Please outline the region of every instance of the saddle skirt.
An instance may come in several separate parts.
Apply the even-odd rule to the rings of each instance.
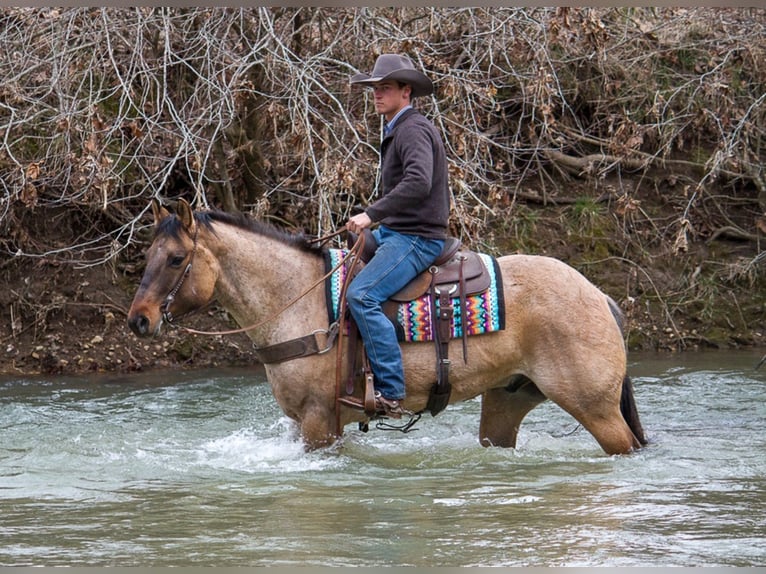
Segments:
[[[451,323],[451,338],[461,338],[465,329],[465,335],[477,335],[505,329],[505,322],[502,284],[496,259],[488,255],[459,249],[459,243],[455,243],[455,249],[447,253],[446,260],[437,265],[433,275],[430,270],[423,272],[397,293],[384,306],[384,310],[394,324],[400,342],[434,341],[437,326],[433,324],[434,317],[438,317],[439,301],[431,298],[429,291],[432,281],[440,292],[454,293],[453,304],[454,311]],[[339,318],[340,295],[346,276],[347,270],[345,265],[334,272],[326,282],[327,305],[330,324]],[[325,256],[325,264],[327,273],[347,257],[349,249],[328,249]],[[465,306],[465,327],[461,321],[459,285],[461,272],[466,289]],[[432,305],[436,305],[435,314]]]

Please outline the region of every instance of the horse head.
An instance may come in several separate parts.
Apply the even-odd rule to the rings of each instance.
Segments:
[[[172,214],[156,200],[152,201],[155,233],[153,241],[146,255],[146,266],[143,276],[128,313],[128,325],[135,334],[141,337],[158,334],[164,321],[170,322],[175,317],[183,315],[203,307],[212,299],[217,278],[217,270],[214,257],[201,243],[206,229],[195,218],[191,206],[182,198],[176,206],[176,214]]]

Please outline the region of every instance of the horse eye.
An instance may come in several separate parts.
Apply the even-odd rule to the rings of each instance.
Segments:
[[[171,256],[169,259],[169,266],[176,268],[179,268],[183,263],[185,259],[185,256]]]

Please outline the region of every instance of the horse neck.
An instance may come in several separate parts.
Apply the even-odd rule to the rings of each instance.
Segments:
[[[322,258],[276,239],[234,226],[219,223],[214,225],[214,233],[209,234],[210,245],[209,249],[217,261],[219,271],[215,291],[216,298],[241,326],[248,326],[273,317],[260,328],[247,332],[257,345],[272,344],[278,340],[301,335],[327,326],[327,314],[325,309],[323,285],[319,285],[302,297],[299,296],[322,276]],[[285,305],[299,297],[298,301],[285,310]]]

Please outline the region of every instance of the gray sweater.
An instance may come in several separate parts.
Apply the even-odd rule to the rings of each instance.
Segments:
[[[446,155],[441,137],[435,126],[414,108],[407,111],[398,119],[391,133],[381,143],[382,196],[365,210],[371,220],[401,233],[418,235],[423,237],[441,239],[447,236],[450,200]]]

